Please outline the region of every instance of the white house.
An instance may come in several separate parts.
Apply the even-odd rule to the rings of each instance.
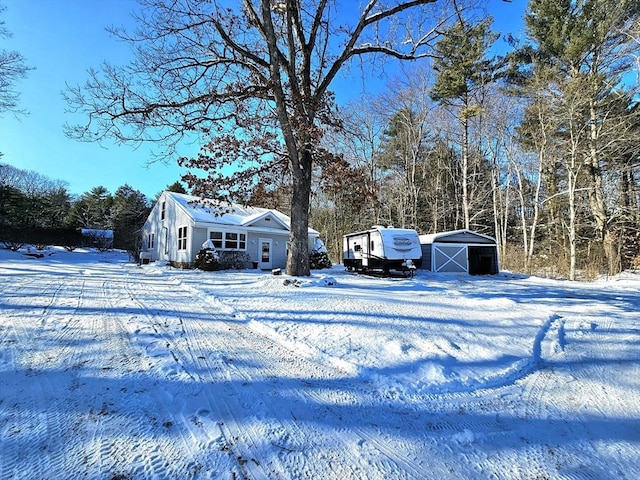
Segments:
[[[498,274],[499,268],[497,245],[495,238],[468,230],[458,230],[419,236],[422,252],[422,268],[435,272],[445,272],[468,273],[474,275]]]
[[[206,240],[211,240],[217,252],[245,252],[254,266],[261,269],[284,268],[286,264],[287,252],[290,230],[290,217],[276,210],[228,204],[218,206],[204,205],[199,197],[165,191],[159,197],[142,229],[142,241],[141,258],[151,261],[164,260],[180,266],[191,266]],[[309,247],[311,251],[319,237],[319,232],[309,228]]]

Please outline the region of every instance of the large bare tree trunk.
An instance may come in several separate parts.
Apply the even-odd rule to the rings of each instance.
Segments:
[[[293,170],[293,185],[291,215],[291,225],[289,245],[289,254],[287,260],[286,270],[287,274],[295,276],[304,276],[309,275],[308,217],[310,201],[310,197],[308,193],[311,189],[311,152],[307,150],[303,150],[300,154],[299,166]]]
[[[620,262],[617,261],[617,251],[616,244],[610,230],[609,220],[604,198],[604,193],[603,182],[598,151],[598,144],[599,136],[595,101],[592,97],[589,102],[590,122],[589,148],[587,158],[585,159],[589,180],[589,202],[591,211],[594,216],[599,239],[602,243],[604,252],[608,265],[608,274],[613,275],[619,273],[619,268]]]
[[[462,120],[463,124],[462,162],[462,201],[463,213],[464,229],[470,229],[470,203],[468,183],[469,167],[469,123],[468,119],[465,115]]]

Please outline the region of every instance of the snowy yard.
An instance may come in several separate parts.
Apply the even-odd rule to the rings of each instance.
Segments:
[[[347,273],[340,267],[317,272],[298,286],[282,284],[287,277],[257,271],[221,272],[181,271],[158,265],[133,266],[122,253],[52,250],[39,259],[0,249],[0,479],[385,479],[640,479],[640,275],[631,273],[590,284],[548,280],[505,273],[492,277],[447,276],[420,272],[412,279],[374,278]]]

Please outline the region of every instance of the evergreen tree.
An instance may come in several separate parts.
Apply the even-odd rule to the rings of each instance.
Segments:
[[[581,172],[575,179],[575,191],[586,191],[593,232],[589,237],[599,242],[607,259],[609,273],[615,273],[621,268],[619,239],[612,232],[621,217],[611,207],[614,202],[609,193],[616,190],[616,185],[607,185],[612,172],[618,170],[630,156],[637,155],[637,142],[629,142],[629,126],[635,122],[629,118],[638,116],[632,100],[620,109],[620,98],[633,99],[633,93],[625,91],[624,76],[633,66],[633,53],[637,53],[637,46],[629,32],[640,20],[640,2],[636,0],[531,0],[525,19],[530,43],[521,57],[529,59],[529,73],[544,67],[557,74],[550,81],[549,91],[559,92],[562,97],[556,104],[563,106],[564,111],[555,112],[557,139],[567,134],[580,134],[579,144],[564,142],[565,167],[575,161]]]
[[[186,194],[188,193],[186,189],[180,181],[177,181],[172,184],[167,186],[166,189],[167,191],[177,193]]]
[[[449,107],[457,108],[457,116],[462,130],[461,149],[461,185],[464,228],[470,228],[472,214],[471,210],[473,200],[469,183],[473,181],[472,174],[474,169],[473,158],[470,149],[470,127],[471,119],[480,115],[483,107],[480,92],[495,79],[503,63],[497,59],[489,59],[486,53],[498,36],[491,32],[492,17],[490,17],[474,26],[461,19],[450,28],[436,46],[436,58],[434,65],[437,77],[431,92],[431,98]]]
[[[74,202],[69,213],[69,222],[71,226],[93,229],[112,229],[111,210],[113,203],[113,197],[104,186],[93,187],[92,190],[81,195],[79,199]]]
[[[135,254],[139,251],[139,240],[140,236],[139,232],[145,221],[150,211],[147,199],[144,194],[134,189],[128,185],[124,185],[117,189],[113,198],[113,203],[111,211],[111,222],[114,232],[114,247],[126,250]]]

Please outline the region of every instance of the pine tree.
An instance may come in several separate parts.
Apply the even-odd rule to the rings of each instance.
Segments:
[[[434,63],[434,69],[438,74],[431,92],[431,98],[447,106],[456,108],[459,122],[462,130],[461,151],[461,171],[462,203],[464,222],[464,228],[470,229],[472,201],[469,184],[472,158],[470,151],[470,123],[472,118],[482,114],[482,102],[478,95],[488,84],[495,80],[502,64],[499,60],[486,57],[488,49],[498,37],[490,29],[493,19],[490,17],[474,26],[461,19],[450,28],[436,46],[436,59]]]

